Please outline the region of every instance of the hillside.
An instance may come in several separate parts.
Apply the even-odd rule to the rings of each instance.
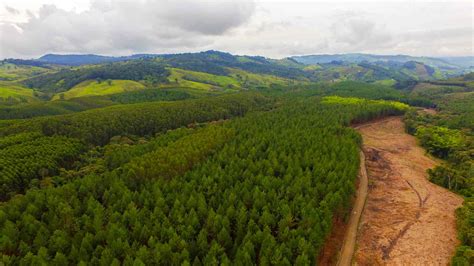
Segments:
[[[68,99],[80,97],[84,97],[106,95],[143,89],[145,88],[145,86],[137,82],[129,80],[106,80],[102,81],[92,80],[88,80],[82,82],[63,93],[56,94],[51,100]]]
[[[333,61],[341,61],[351,63],[355,63],[368,62],[372,63],[379,62],[384,62],[388,63],[392,62],[401,63],[405,63],[410,61],[414,61],[426,64],[427,65],[445,70],[450,70],[454,69],[467,68],[474,66],[474,57],[442,57],[438,58],[432,57],[419,57],[404,55],[379,55],[355,53],[353,54],[329,54],[315,55],[293,56],[292,58],[297,61],[306,64],[312,64],[329,63]]]
[[[0,81],[0,105],[4,104],[11,105],[21,103],[25,103],[34,102],[39,100],[35,94],[34,90],[26,88],[18,84],[10,82]]]
[[[277,60],[256,56],[236,56],[226,53],[215,51],[207,51],[198,53],[170,54],[157,55],[153,54],[143,54],[119,57],[109,57],[94,55],[47,55],[38,59],[42,62],[79,66],[77,65],[97,64],[109,62],[127,61],[146,58],[154,59],[168,66],[218,75],[228,75],[226,68],[235,68],[254,73],[271,75],[300,80],[308,79],[312,80],[351,79],[370,81],[382,79],[413,79],[417,80],[438,79],[469,70],[469,63],[474,58],[468,57],[450,58],[415,57],[403,55],[390,56],[362,54],[320,55],[296,56],[289,58]],[[309,68],[304,65],[318,65],[318,69],[330,74],[315,74],[310,71],[315,68]],[[416,69],[409,66],[414,64],[419,65]]]

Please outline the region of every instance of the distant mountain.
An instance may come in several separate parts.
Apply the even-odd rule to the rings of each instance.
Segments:
[[[94,55],[66,55],[48,54],[38,59],[39,62],[47,62],[51,64],[74,66],[93,64],[109,63],[141,59],[156,59],[161,65],[165,66],[219,75],[227,75],[230,73],[228,68],[237,68],[254,73],[262,74],[266,74],[295,79],[303,78],[308,74],[302,69],[306,66],[291,59],[281,60],[276,60],[258,56],[239,56],[228,53],[210,50],[205,52],[193,53],[169,54],[138,54],[129,56],[117,57]]]
[[[209,60],[213,56],[221,62],[225,61],[229,62],[235,59],[243,61],[244,58],[248,58],[252,62],[261,62],[265,61],[287,66],[299,68],[298,63],[308,65],[321,64],[325,64],[333,62],[358,63],[368,62],[369,63],[389,64],[399,63],[403,64],[412,61],[419,62],[432,67],[438,68],[445,71],[456,70],[468,68],[474,68],[474,56],[456,57],[419,57],[404,55],[379,55],[355,53],[343,54],[329,54],[315,55],[295,56],[281,60],[273,60],[258,56],[234,56],[230,54],[216,51],[208,51],[197,53],[167,54],[138,54],[127,56],[113,57],[115,56],[106,56],[91,54],[68,54],[64,55],[56,54],[46,54],[36,60],[44,63],[71,66],[75,66],[132,60],[135,59],[154,57],[161,57],[169,59],[177,59],[171,61],[179,61],[184,58],[204,59]]]
[[[466,56],[462,57],[441,57],[439,58],[451,64],[463,67],[468,68],[474,69],[474,56]]]
[[[368,54],[352,53],[350,54],[327,54],[317,55],[295,56],[291,57],[295,60],[301,63],[309,65],[315,64],[328,63],[335,61],[354,63],[368,62],[370,63],[383,62],[388,64],[393,63],[406,63],[412,61],[419,62],[429,66],[438,68],[442,70],[454,70],[474,66],[474,56],[460,57],[445,57],[441,58],[429,57],[417,57],[405,55],[376,55]]]
[[[122,56],[118,57],[110,56],[106,56],[91,54],[68,54],[64,55],[56,54],[48,54],[41,57],[36,60],[37,61],[50,64],[62,65],[71,66],[76,66],[92,64],[97,64],[113,62],[117,62],[137,59],[151,57],[156,57],[159,55],[147,54],[139,54],[128,56]]]
[[[316,81],[329,81],[354,80],[368,82],[382,81],[388,84],[394,84],[398,87],[405,87],[417,81],[436,80],[463,74],[468,72],[469,57],[461,58],[444,58],[414,57],[405,55],[385,56],[381,55],[359,54],[322,55],[297,56],[281,59],[272,59],[259,56],[252,56],[234,55],[224,52],[210,50],[205,52],[173,54],[140,54],[119,57],[95,55],[66,55],[48,54],[31,63],[47,63],[61,69],[60,65],[71,66],[96,65],[92,67],[79,68],[57,74],[44,75],[31,80],[29,86],[42,84],[49,89],[53,88],[62,78],[73,83],[78,80],[109,77],[103,77],[96,73],[89,73],[98,69],[116,69],[112,66],[136,62],[133,68],[141,69],[146,65],[151,63],[167,69],[178,69],[205,73],[222,76],[232,76],[241,71],[261,75],[261,78],[272,78],[277,77],[289,80],[305,82]],[[114,77],[118,78],[122,73],[114,73]],[[120,72],[128,73],[134,69],[129,70]],[[101,68],[104,63],[108,65]],[[246,79],[242,75],[240,79]],[[61,76],[70,75],[66,78]]]
[[[98,64],[102,63],[122,61],[127,60],[122,57],[100,56],[102,55],[86,54],[81,55],[79,54],[69,54],[65,55],[55,54],[47,54],[37,59],[38,61],[47,63],[52,64],[62,65],[75,66],[90,64]]]

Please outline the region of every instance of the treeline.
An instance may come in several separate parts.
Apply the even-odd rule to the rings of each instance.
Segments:
[[[474,153],[474,139],[469,135],[460,130],[441,126],[436,124],[438,115],[431,115],[423,114],[415,110],[406,113],[405,118],[406,131],[411,134],[415,135],[419,140],[421,145],[431,154],[446,161],[446,163],[436,167],[429,171],[430,180],[435,183],[468,197],[474,197],[473,181]]]
[[[131,61],[112,63],[95,66],[76,68],[66,68],[62,69],[58,72],[40,75],[24,80],[22,83],[30,88],[34,88],[42,92],[55,93],[65,91],[84,81],[94,79],[102,80],[111,79],[133,80],[135,81],[148,80],[154,82],[166,82],[169,71],[160,63],[153,60],[145,59]]]
[[[0,106],[0,119],[24,119],[43,116],[59,115],[77,112],[108,106],[114,103],[103,97],[82,97],[80,98],[75,98],[68,100],[51,101],[30,103],[11,106]]]
[[[223,123],[214,123],[201,129],[182,129],[161,135],[149,141],[129,140],[123,137],[117,138],[104,148],[104,155],[123,149],[122,155],[114,159],[95,160],[108,165],[109,170],[101,174],[91,173],[58,187],[27,191],[25,196],[16,197],[0,206],[1,251],[3,264],[70,264],[131,265],[164,264],[209,265],[252,264],[305,265],[313,264],[330,231],[334,215],[343,215],[349,206],[359,165],[358,146],[361,140],[355,131],[344,126],[355,119],[375,117],[382,114],[402,112],[397,105],[366,101],[331,102],[311,98],[290,100],[271,112],[257,112]],[[229,104],[228,96],[212,98]],[[195,111],[190,101],[185,101],[191,110]],[[237,98],[233,98],[236,105],[243,105]],[[127,158],[127,150],[133,155]]]
[[[32,130],[38,130],[47,136],[60,135],[79,139],[94,145],[105,145],[111,137],[118,135],[124,135],[128,134],[141,136],[150,135],[196,122],[202,122],[229,118],[243,115],[250,110],[269,107],[270,99],[255,93],[241,93],[236,94],[165,103],[145,103],[114,106],[66,115],[31,119],[8,127],[0,128],[0,134],[12,134]]]
[[[414,95],[410,95],[405,91],[398,90],[389,86],[355,81],[343,81],[332,84],[322,83],[315,83],[308,85],[298,85],[294,87],[287,87],[283,86],[279,87],[273,87],[269,89],[262,89],[268,93],[273,94],[281,93],[285,94],[290,90],[298,95],[313,96],[330,96],[332,95],[344,97],[355,97],[374,100],[385,100],[402,102],[403,103],[414,106],[429,107],[434,107],[435,105],[431,100]]]
[[[38,102],[12,106],[0,106],[0,119],[22,119],[43,116],[58,115],[71,113],[109,106],[116,104],[124,104],[161,101],[176,101],[196,97],[187,92],[179,89],[144,89],[146,90],[124,92],[110,95],[72,98],[68,100],[61,100],[42,102]]]
[[[182,100],[194,97],[187,92],[177,89],[165,90],[167,89],[145,89],[147,90],[125,92],[118,94],[114,94],[109,97],[111,101],[123,104],[136,103],[146,102],[161,101],[173,101]]]
[[[47,68],[51,68],[51,65],[45,62],[42,62],[37,60],[33,60],[15,59],[11,58],[9,59],[5,59],[1,61],[0,62],[2,65],[6,63],[8,63],[18,65],[31,66]]]

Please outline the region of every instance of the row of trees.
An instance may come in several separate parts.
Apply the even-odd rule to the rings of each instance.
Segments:
[[[145,103],[114,106],[77,113],[52,117],[43,117],[30,120],[0,129],[0,134],[10,134],[34,129],[39,130],[48,136],[59,135],[77,138],[94,145],[104,145],[108,143],[110,138],[117,135],[134,135],[143,136],[150,135],[197,122],[203,122],[222,119],[226,119],[236,116],[241,116],[251,110],[270,107],[271,103],[269,99],[261,95],[253,93],[241,93],[207,98],[165,103]]]
[[[182,100],[192,98],[190,94],[184,91],[179,90],[153,89],[146,89],[148,90],[134,91],[126,92],[118,94],[111,95],[109,98],[114,102],[124,104],[145,102],[162,101],[171,101]]]
[[[25,103],[20,105],[2,105],[0,100],[0,119],[23,119],[44,116],[66,114],[104,107],[116,104],[125,104],[146,102],[167,101],[174,101],[187,99],[194,97],[187,92],[175,89],[147,89],[145,90],[124,92],[110,95],[72,98],[68,100],[61,100],[29,103]]]
[[[59,173],[60,167],[64,167],[68,164],[72,164],[76,158],[84,149],[83,145],[80,141],[65,137],[58,136],[50,137],[46,137],[36,133],[26,133],[4,138],[0,140],[0,181],[1,185],[0,190],[0,200],[3,201],[18,193],[21,193],[30,188],[39,186],[39,179]]]
[[[130,150],[136,157],[109,161],[112,169],[101,174],[94,173],[73,180],[59,187],[28,191],[26,195],[13,198],[0,207],[0,250],[4,264],[31,264],[52,263],[64,265],[69,264],[131,265],[158,264],[228,265],[234,263],[246,265],[259,264],[301,265],[314,264],[318,253],[330,231],[334,215],[342,214],[349,205],[359,165],[358,146],[361,137],[353,130],[344,126],[348,121],[368,112],[374,115],[388,109],[396,110],[397,106],[391,104],[347,103],[328,102],[321,104],[316,98],[286,102],[279,108],[270,112],[254,113],[223,123],[215,123],[202,129],[189,129],[169,132]],[[126,149],[121,137],[116,143],[108,145],[103,149]]]

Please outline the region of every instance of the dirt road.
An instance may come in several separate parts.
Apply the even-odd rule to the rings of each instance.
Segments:
[[[352,260],[355,248],[356,240],[360,218],[362,213],[367,195],[368,187],[368,178],[365,163],[365,156],[363,152],[360,152],[360,161],[359,182],[358,191],[357,189],[356,197],[347,228],[337,266],[346,266],[351,265]]]
[[[462,204],[462,198],[447,190],[431,183],[427,179],[426,170],[435,166],[437,162],[426,155],[425,151],[417,145],[415,138],[405,133],[403,123],[400,117],[392,117],[363,125],[358,128],[364,139],[364,151],[369,181],[367,199],[360,223],[354,260],[357,265],[448,265],[458,242],[456,234],[454,210]]]

